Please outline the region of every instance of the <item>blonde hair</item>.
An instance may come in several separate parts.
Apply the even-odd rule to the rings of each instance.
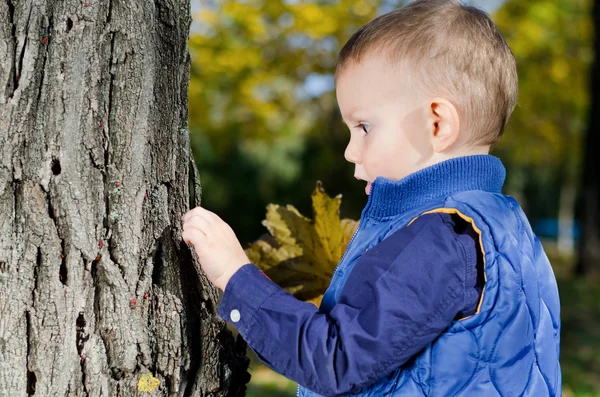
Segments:
[[[502,134],[512,112],[516,106],[518,94],[518,79],[515,59],[506,41],[487,13],[474,7],[464,5],[456,0],[417,0],[408,5],[378,17],[359,29],[342,48],[337,59],[335,75],[336,79],[349,64],[359,62],[365,55],[377,52],[387,54],[393,64],[408,65],[415,83],[428,94],[444,96],[456,106],[461,118],[461,125],[472,132],[470,143],[488,145],[496,143]]]

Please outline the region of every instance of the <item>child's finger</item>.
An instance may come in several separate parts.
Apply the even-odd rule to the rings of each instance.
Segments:
[[[203,208],[199,206],[198,206],[191,209],[182,215],[182,222],[185,223],[191,217],[199,213]]]
[[[185,224],[186,229],[188,227],[196,228],[201,231],[202,231],[207,237],[213,227],[213,225],[207,220],[205,216],[199,215],[192,215]]]
[[[191,212],[189,211],[188,211],[184,213],[181,218],[181,219],[182,224],[183,222],[184,224],[188,217],[188,214]]]
[[[184,222],[189,222],[192,218],[196,217],[200,217],[204,219],[210,224],[215,223],[216,221],[216,214],[213,213],[199,206],[191,210],[187,213],[184,216]]]
[[[185,231],[188,237],[190,237],[193,239],[202,243],[206,243],[206,242],[209,237],[209,235],[202,229],[192,224],[188,224],[186,227]]]
[[[202,212],[211,223],[222,222],[223,222],[221,218],[215,213],[206,209],[202,208]]]
[[[202,244],[202,239],[203,239],[207,238],[203,235],[203,233],[197,230],[194,231],[186,230],[182,232],[181,236],[183,240],[186,244],[193,244],[194,246],[198,246]]]
[[[201,207],[197,207],[199,211],[194,215],[200,216],[207,220],[210,224],[214,224],[223,222],[221,218],[215,213],[206,209]]]

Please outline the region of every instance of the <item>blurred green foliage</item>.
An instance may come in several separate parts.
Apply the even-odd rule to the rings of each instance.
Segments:
[[[598,287],[598,280],[582,279],[563,279],[558,281],[561,295],[562,324],[561,337],[561,366],[565,388],[574,392],[600,396],[600,321],[600,291]]]
[[[589,96],[589,71],[593,57],[592,39],[591,0],[536,0],[527,2],[509,1],[492,17],[506,38],[517,60],[519,79],[519,102],[504,137],[497,148],[515,165],[559,165],[568,167],[572,175],[579,170],[581,153],[580,142],[586,127]]]
[[[341,0],[336,2],[263,0],[205,2],[196,17],[200,24],[200,32],[191,35],[189,44],[193,62],[189,93],[189,117],[193,148],[201,174],[204,195],[203,203],[227,220],[244,243],[252,241],[265,231],[260,223],[269,202],[292,203],[303,213],[310,213],[310,194],[319,178],[331,192],[344,194],[342,213],[357,218],[366,201],[362,189],[353,177],[353,167],[344,161],[343,152],[348,135],[339,117],[333,89],[332,71],[337,52],[354,31],[376,15],[380,2],[376,0]]]
[[[494,151],[508,167],[506,189],[510,193],[520,193],[521,203],[531,219],[557,217],[562,189],[578,189],[582,154],[581,142],[588,122],[590,71],[593,55],[593,24],[591,10],[592,0],[544,0],[516,1],[507,1],[492,17],[509,43],[517,62],[519,78],[519,101],[503,137]]]
[[[334,91],[332,73],[337,53],[353,32],[380,13],[399,5],[401,1],[366,0],[306,1],[277,0],[204,1],[195,18],[199,28],[192,33],[189,41],[192,63],[189,97],[189,117],[193,148],[202,177],[203,203],[230,223],[242,241],[248,244],[266,231],[260,224],[267,203],[293,204],[303,213],[310,212],[310,193],[318,178],[330,193],[343,195],[342,216],[357,219],[366,201],[362,184],[353,178],[353,167],[344,160],[343,153],[349,135],[339,116]],[[520,99],[503,138],[493,152],[503,159],[508,169],[506,191],[521,199],[530,217],[557,217],[561,188],[578,186],[581,143],[588,109],[588,77],[592,56],[591,0],[513,0],[507,2],[492,16],[505,36],[517,59],[520,81]]]

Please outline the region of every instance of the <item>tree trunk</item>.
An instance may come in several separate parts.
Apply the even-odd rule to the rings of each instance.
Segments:
[[[600,145],[600,0],[595,0],[593,10],[593,18],[595,26],[595,41],[594,46],[595,58],[592,66],[591,93],[590,120],[586,136],[584,140],[584,163],[582,190],[582,234],[579,249],[579,258],[576,270],[579,275],[600,272],[600,162],[597,152]]]
[[[571,181],[567,180],[563,180],[561,184],[558,217],[558,234],[557,245],[558,251],[561,255],[568,256],[572,255],[574,247],[574,237],[573,233],[574,221],[574,212],[575,206],[576,190]]]
[[[243,396],[248,377],[244,341],[236,342],[216,314],[218,295],[201,272],[193,253],[181,240],[181,214],[200,203],[200,182],[190,149],[187,121],[187,92],[190,62],[187,43],[191,19],[189,0],[160,0],[137,2],[121,0],[65,0],[0,0],[0,396],[139,396],[138,380],[150,371],[161,383],[149,396]]]

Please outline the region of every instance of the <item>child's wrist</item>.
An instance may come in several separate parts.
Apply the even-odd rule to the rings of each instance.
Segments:
[[[213,283],[217,288],[224,292],[226,287],[233,276],[239,269],[245,265],[244,263],[243,265],[239,265],[224,273],[216,279]]]

